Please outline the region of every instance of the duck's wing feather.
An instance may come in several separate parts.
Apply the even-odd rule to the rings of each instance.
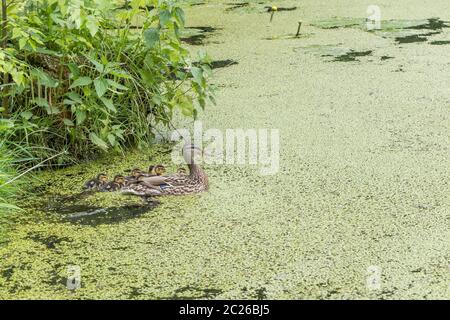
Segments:
[[[143,178],[141,181],[146,184],[154,185],[155,186],[164,185],[177,186],[181,186],[186,184],[189,183],[189,176],[188,176],[184,174],[172,174],[174,175],[166,176],[155,176]]]
[[[124,187],[121,189],[121,193],[125,194],[141,196],[157,196],[162,194],[161,190],[157,188],[151,188],[141,185],[134,185],[136,186],[128,187]]]
[[[149,177],[146,177],[141,179],[141,181],[147,184],[150,184],[156,186],[163,184],[166,184],[166,179],[169,177],[161,176],[153,176]]]

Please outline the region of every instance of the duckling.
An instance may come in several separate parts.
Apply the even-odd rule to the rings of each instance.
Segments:
[[[148,170],[148,174],[143,174],[143,176],[151,177],[152,176],[159,176],[163,175],[166,171],[166,170],[164,166],[160,164],[156,165],[151,165]]]
[[[189,174],[179,175],[181,174],[175,174],[167,176],[139,177],[140,182],[136,184],[122,188],[121,193],[128,194],[147,197],[169,195],[183,195],[201,192],[208,190],[209,183],[207,175],[195,159],[204,154],[203,151],[194,145],[186,145],[183,149],[183,155],[189,170]]]
[[[181,167],[177,169],[177,174],[181,175],[185,175],[187,174],[187,170],[185,168]]]
[[[125,177],[122,175],[116,175],[113,181],[106,184],[101,188],[101,191],[106,192],[112,192],[120,190],[121,188],[125,186],[125,181],[126,183]]]
[[[83,189],[88,190],[97,190],[104,186],[108,181],[108,178],[106,174],[102,173],[99,173],[96,178],[90,180],[85,183]]]
[[[135,174],[135,178],[126,182],[127,187],[128,186],[132,186],[136,187],[138,185],[145,185],[144,180],[146,178],[152,177],[163,176],[166,171],[166,169],[164,165],[159,164],[157,165],[151,165],[148,170],[148,173],[144,173],[138,169],[132,170]],[[147,186],[150,187],[152,186]]]
[[[165,166],[159,164],[159,165],[154,166],[154,171],[157,176],[159,176],[164,175],[164,174],[166,171]]]
[[[128,183],[136,182],[138,177],[143,174],[142,170],[141,170],[138,168],[134,168],[131,172],[131,176],[129,176],[125,177],[125,181],[128,185]]]

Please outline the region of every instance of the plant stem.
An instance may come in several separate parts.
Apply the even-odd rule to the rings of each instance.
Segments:
[[[6,0],[2,0],[2,49],[6,49],[8,40],[7,37],[7,5]],[[7,117],[9,113],[8,108],[8,102],[7,90],[8,90],[6,85],[9,83],[9,74],[5,72],[3,75],[3,84],[2,103],[3,113],[5,117]]]
[[[3,187],[15,181],[21,177],[34,170],[40,167],[46,162],[51,160],[63,154],[67,153],[67,151],[63,151],[61,152],[46,159],[45,159],[36,165],[26,170],[17,176],[1,185],[0,186],[1,187]]]
[[[302,23],[300,20],[298,23],[298,27],[296,35],[297,38],[300,34],[300,31]]]

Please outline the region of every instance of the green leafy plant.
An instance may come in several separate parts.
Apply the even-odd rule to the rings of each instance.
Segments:
[[[7,144],[26,146],[27,158],[42,159],[63,150],[68,150],[68,155],[75,158],[89,157],[101,151],[120,150],[126,147],[144,147],[153,141],[155,133],[153,129],[156,124],[169,125],[176,109],[186,116],[196,117],[198,110],[205,107],[207,100],[212,98],[212,91],[207,81],[211,71],[207,64],[209,56],[201,55],[195,65],[190,59],[189,54],[180,41],[180,34],[185,22],[184,12],[176,3],[168,0],[137,0],[125,1],[95,0],[28,0],[20,2],[11,2],[7,9],[7,21],[3,23],[4,44],[0,50],[0,71],[3,75],[1,88],[4,117],[14,124],[14,130],[2,135]]]
[[[0,141],[0,217],[6,212],[10,210],[17,209],[17,207],[11,204],[11,198],[17,190],[16,185],[10,182],[13,178],[16,173],[13,167],[14,158],[12,153],[7,149],[2,141]],[[0,122],[0,133],[4,132],[13,128],[13,123],[7,120],[1,119]]]

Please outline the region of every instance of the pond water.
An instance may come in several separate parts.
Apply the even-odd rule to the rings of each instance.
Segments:
[[[215,61],[238,62],[217,65],[213,82],[217,87],[217,106],[208,106],[200,116],[205,128],[276,128],[280,130],[280,169],[275,175],[262,176],[256,166],[205,166],[212,186],[208,192],[194,196],[162,198],[150,205],[138,197],[99,193],[80,194],[83,182],[101,171],[111,176],[135,167],[148,168],[149,162],[166,164],[169,172],[177,170],[164,146],[40,174],[32,184],[36,195],[20,201],[24,211],[14,215],[8,243],[0,246],[0,298],[97,299],[174,299],[197,298],[211,299],[400,298],[447,298],[448,252],[449,101],[450,95],[448,48],[445,44],[450,38],[448,0],[436,0],[426,5],[420,0],[378,1],[382,14],[382,30],[367,32],[363,27],[367,6],[356,0],[342,0],[339,6],[318,0],[288,1],[249,1],[250,5],[230,5],[228,1],[209,1],[187,8],[188,36],[201,35],[190,47],[193,53],[205,48]],[[81,288],[73,291],[66,288],[68,269],[74,265],[81,269]],[[373,270],[379,270],[381,286],[375,290],[367,286]],[[298,9],[277,12],[270,24],[270,15],[264,7],[272,5]],[[427,38],[419,41],[397,41],[401,37]],[[299,20],[302,24],[301,37],[294,39]],[[179,124],[191,127],[192,123],[180,120]]]

